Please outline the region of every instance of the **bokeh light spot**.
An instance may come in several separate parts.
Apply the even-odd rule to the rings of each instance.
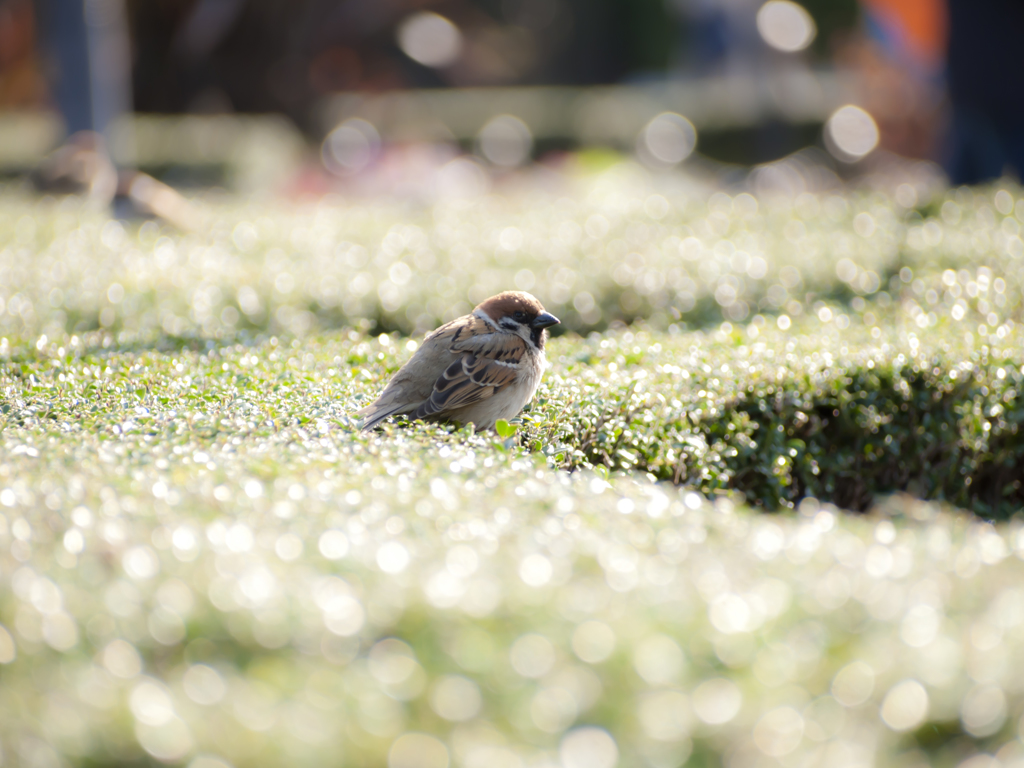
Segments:
[[[388,754],[388,768],[446,768],[449,764],[449,755],[447,747],[438,739],[427,734],[411,732],[399,736],[393,743]]]
[[[58,651],[67,651],[77,644],[79,635],[77,625],[72,616],[63,611],[57,611],[43,616],[42,627],[43,638],[48,645]]]
[[[300,537],[293,533],[286,533],[279,537],[275,543],[275,552],[280,559],[286,562],[290,562],[299,558],[302,554],[304,547],[303,543]]]
[[[370,165],[379,152],[381,141],[379,133],[373,125],[367,121],[359,118],[353,118],[343,122],[328,134],[322,145],[321,154],[325,167],[334,174],[341,176],[357,173]]]
[[[188,764],[188,768],[233,768],[231,764],[222,759],[212,755],[198,755]]]
[[[436,13],[426,11],[412,14],[403,20],[397,28],[397,42],[402,51],[413,60],[428,67],[439,68],[448,66],[457,60],[461,52],[463,44],[462,34],[456,25],[446,18]]]
[[[0,624],[0,664],[8,664],[15,660],[17,653],[15,642],[9,631]]]
[[[512,646],[510,653],[510,661],[516,672],[524,677],[531,678],[539,678],[548,672],[554,665],[556,657],[554,647],[548,639],[540,634],[531,633],[519,637]]]
[[[676,690],[663,690],[650,693],[643,697],[638,708],[638,718],[645,733],[652,738],[659,741],[679,741],[689,736],[692,723],[692,717],[689,699],[683,692]]]
[[[484,193],[488,190],[489,184],[488,176],[479,161],[466,157],[459,157],[447,163],[436,174],[436,192],[440,198],[471,198]]]
[[[971,689],[964,697],[961,706],[961,720],[965,730],[974,737],[981,738],[994,734],[1002,727],[1007,715],[1007,704],[1005,692],[997,685],[982,685]]]
[[[644,639],[638,644],[634,653],[633,661],[635,669],[646,682],[652,685],[663,685],[674,681],[679,677],[686,665],[686,661],[683,653],[678,644],[671,638],[665,635],[656,634]]]
[[[376,558],[378,566],[386,573],[395,574],[402,572],[408,566],[410,559],[409,553],[405,546],[393,540],[382,545],[378,550]]]
[[[539,587],[548,583],[551,579],[553,572],[552,564],[548,558],[538,553],[534,553],[526,556],[520,563],[519,574],[523,582],[532,587]]]
[[[344,532],[336,529],[331,529],[321,534],[318,541],[318,547],[321,554],[326,558],[330,560],[337,560],[346,556],[349,550],[349,544],[348,539]]]
[[[132,578],[140,580],[148,580],[157,574],[159,570],[159,561],[155,552],[149,546],[139,545],[128,550],[122,558],[122,564],[126,573]]]
[[[812,43],[817,33],[815,22],[808,12],[800,5],[789,0],[769,0],[758,11],[756,21],[758,31],[767,44],[776,49],[785,52],[795,52],[803,50]]]
[[[162,684],[151,678],[145,678],[133,688],[129,698],[129,703],[132,714],[140,722],[154,726],[164,725],[174,717],[174,707],[169,693]]]
[[[480,711],[482,704],[482,699],[479,687],[471,680],[465,677],[456,675],[446,675],[438,679],[431,687],[429,698],[431,707],[440,717],[450,721],[464,721],[475,717]]]
[[[909,679],[901,682],[892,687],[884,698],[880,712],[881,719],[888,727],[895,731],[904,731],[912,729],[921,724],[927,716],[929,707],[929,698],[926,690],[917,680]]]
[[[465,578],[475,573],[479,565],[479,556],[476,550],[468,545],[456,545],[449,550],[445,556],[446,568],[452,575],[458,578]]]
[[[862,108],[852,105],[846,105],[835,111],[826,122],[824,135],[826,146],[832,155],[843,162],[856,162],[871,153],[878,145],[880,138],[879,129],[873,117]]]
[[[365,620],[365,611],[360,602],[353,596],[341,594],[333,597],[323,606],[324,616],[324,625],[333,634],[346,637],[356,634],[363,627]]]
[[[875,681],[875,673],[871,666],[863,661],[855,661],[840,669],[833,679],[831,690],[833,697],[843,705],[847,707],[855,707],[865,702],[871,695],[874,689]]]
[[[141,659],[135,647],[125,640],[118,638],[107,644],[101,655],[104,667],[114,676],[124,679],[132,679],[141,672],[142,666]]]
[[[671,112],[666,112],[658,115],[649,122],[640,133],[637,142],[637,149],[642,157],[649,157],[659,164],[668,165],[675,165],[686,159],[695,150],[697,139],[696,130],[691,122],[681,115]]]
[[[172,715],[167,721],[159,725],[153,725],[142,722],[137,722],[135,728],[136,737],[145,751],[157,759],[166,762],[172,762],[180,760],[190,752],[194,746],[192,735],[186,723],[176,715]]]
[[[612,768],[617,764],[619,754],[616,742],[608,732],[600,728],[587,726],[570,731],[562,740],[559,749],[559,755],[564,768]]]
[[[573,633],[571,642],[573,651],[582,661],[591,664],[595,664],[605,661],[615,649],[616,639],[614,631],[604,622],[593,620],[589,620],[580,624]]]
[[[418,670],[419,666],[414,652],[408,644],[395,638],[387,638],[376,643],[370,651],[368,658],[369,669],[374,678],[386,685],[400,685]]]
[[[483,157],[496,166],[511,168],[522,164],[528,160],[533,146],[533,136],[528,126],[518,117],[506,114],[494,117],[482,127],[477,138],[479,150]]]
[[[756,745],[764,754],[773,757],[781,757],[794,751],[799,745],[802,739],[805,724],[802,715],[790,706],[782,706],[767,712],[756,724],[753,731],[753,738]]]
[[[226,692],[226,687],[220,674],[212,667],[202,664],[197,664],[190,667],[185,673],[182,680],[183,687],[187,696],[193,701],[200,705],[211,706],[219,702],[224,696]]]
[[[746,601],[739,595],[732,593],[726,593],[715,598],[709,606],[708,613],[709,619],[714,627],[724,634],[732,634],[747,631],[751,628],[751,611]]]
[[[702,683],[693,691],[693,708],[696,715],[701,721],[710,725],[719,725],[729,722],[739,713],[742,702],[742,694],[738,686],[733,682],[725,678],[715,678]]]
[[[536,727],[542,731],[549,733],[560,733],[574,721],[578,713],[578,706],[575,698],[569,691],[561,687],[553,686],[542,688],[533,698],[530,705],[531,719]]]

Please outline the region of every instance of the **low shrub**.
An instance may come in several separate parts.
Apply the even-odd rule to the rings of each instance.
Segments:
[[[865,510],[878,495],[902,490],[922,498],[941,499],[989,518],[1005,518],[1024,507],[1024,402],[1020,395],[1024,369],[1024,356],[1010,336],[997,347],[948,343],[952,331],[886,335],[886,342],[874,342],[864,328],[845,336],[820,332],[795,337],[774,330],[753,341],[738,331],[715,343],[701,334],[658,346],[658,353],[633,353],[621,336],[602,339],[593,358],[559,373],[546,390],[558,417],[536,427],[535,445],[544,445],[559,466],[592,466],[645,471],[657,478],[698,488],[709,496],[724,490],[741,491],[751,503],[773,509],[791,505],[810,495],[848,509]]]
[[[613,323],[643,320],[655,327],[708,327],[725,321],[748,322],[758,315],[815,315],[825,301],[855,314],[894,304],[931,326],[945,316],[997,326],[1006,319],[1023,320],[1020,287],[1024,282],[1024,200],[1018,187],[952,191],[919,211],[873,191],[783,196],[730,195],[695,182],[685,184],[624,166],[565,184],[559,197],[534,185],[469,199],[443,197],[419,204],[383,199],[286,204],[215,197],[199,201],[206,224],[189,234],[155,223],[118,222],[71,200],[34,200],[0,187],[0,334],[29,336],[108,329],[117,332],[230,338],[239,331],[301,336],[346,326],[377,332],[422,333],[468,310],[492,294],[512,288],[533,290],[563,322],[562,330],[604,330]]]

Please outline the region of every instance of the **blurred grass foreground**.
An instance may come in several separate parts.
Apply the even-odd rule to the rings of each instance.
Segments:
[[[1024,198],[1016,185],[948,191],[906,183],[879,192],[834,184],[793,189],[794,160],[762,169],[748,192],[723,192],[696,175],[657,174],[623,162],[599,172],[529,170],[492,187],[477,166],[466,159],[447,166],[428,194],[293,203],[245,201],[212,191],[192,200],[204,217],[194,232],[115,220],[74,199],[29,198],[10,188],[0,193],[0,746],[4,766],[186,765],[195,768],[280,764],[448,768],[611,768],[615,766],[948,766],[1023,766],[1024,539],[1018,514],[1024,501],[1022,302]],[[350,416],[417,347],[418,335],[507,287],[535,291],[568,331],[550,342],[551,367],[532,407],[499,435],[398,421],[371,435],[355,432]]]

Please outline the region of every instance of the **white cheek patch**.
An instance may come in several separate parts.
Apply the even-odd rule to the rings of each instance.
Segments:
[[[474,311],[473,315],[483,320],[490,326],[496,330],[501,330],[501,327],[490,318],[485,312],[479,311]]]

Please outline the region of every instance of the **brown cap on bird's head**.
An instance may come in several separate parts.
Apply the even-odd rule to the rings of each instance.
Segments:
[[[529,293],[517,291],[505,291],[489,298],[479,304],[474,311],[479,310],[484,312],[490,317],[495,319],[505,316],[512,316],[517,311],[523,312],[531,317],[537,316],[545,311],[538,299]]]
[[[536,329],[543,329],[559,323],[558,319],[546,311],[537,298],[528,293],[517,291],[506,291],[491,297],[480,303],[473,312],[482,312],[495,321],[505,317],[509,317],[523,324]]]

